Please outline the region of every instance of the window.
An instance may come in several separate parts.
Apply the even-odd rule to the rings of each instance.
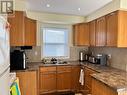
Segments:
[[[56,28],[43,28],[43,37],[42,52],[42,56],[45,57],[69,57],[69,48],[68,33],[69,35],[68,31],[69,33],[68,29],[64,28],[66,29]]]

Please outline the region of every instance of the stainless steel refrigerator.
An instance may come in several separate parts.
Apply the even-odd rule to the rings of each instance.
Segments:
[[[9,34],[8,25],[6,19],[4,17],[0,16],[0,95],[9,95],[9,79],[10,65],[10,57],[9,53],[10,49],[9,42]]]

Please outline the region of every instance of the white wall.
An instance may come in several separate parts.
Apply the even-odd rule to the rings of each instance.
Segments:
[[[85,17],[80,16],[76,16],[68,15],[58,14],[44,13],[39,12],[27,11],[27,16],[33,19],[35,19],[44,23],[54,23],[59,24],[57,23],[64,24],[71,24],[83,22],[85,21]]]
[[[88,22],[95,19],[105,15],[114,11],[119,10],[127,10],[127,0],[113,0],[112,2],[106,5],[100,9],[94,12],[86,17],[86,22]]]
[[[120,8],[123,9],[127,10],[127,0],[120,0]]]
[[[100,9],[87,16],[86,19],[87,22],[95,19],[105,15],[116,10],[120,9],[120,0],[113,0],[112,2],[106,5]],[[123,0],[125,1],[127,1],[127,0]],[[122,0],[121,0],[121,1],[122,1]]]
[[[15,10],[24,11],[26,11],[26,15],[30,18],[34,19],[41,22],[48,23],[55,23],[59,24],[57,23],[64,24],[71,24],[80,23],[85,21],[85,17],[81,16],[66,15],[62,14],[57,14],[47,13],[39,12],[31,11],[27,10],[27,6],[28,4],[26,0],[14,0],[14,4]]]
[[[27,3],[26,0],[14,0],[14,9],[20,11],[26,11],[27,7],[26,8]]]

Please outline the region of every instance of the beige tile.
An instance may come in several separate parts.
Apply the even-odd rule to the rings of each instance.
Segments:
[[[127,70],[127,48],[119,48],[105,47],[92,47],[88,48],[92,51],[93,51],[94,54],[100,53],[111,54],[111,58],[110,62],[111,66],[122,70]]]

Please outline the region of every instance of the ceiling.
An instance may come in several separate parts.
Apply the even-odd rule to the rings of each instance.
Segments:
[[[43,12],[52,13],[66,14],[73,15],[85,16],[97,10],[107,4],[113,0],[27,0],[27,4],[28,4],[27,6],[28,10]]]

